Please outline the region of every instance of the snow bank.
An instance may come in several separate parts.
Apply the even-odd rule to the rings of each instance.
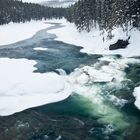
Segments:
[[[66,27],[55,29],[48,31],[50,33],[56,34],[57,36],[56,40],[62,41],[67,43],[72,44],[79,46],[81,46],[84,48],[80,51],[92,54],[119,54],[125,57],[138,56],[140,56],[140,52],[139,41],[140,31],[133,29],[129,33],[131,37],[129,41],[130,41],[130,43],[126,49],[122,49],[111,51],[109,49],[110,44],[112,44],[116,43],[118,39],[127,39],[129,35],[127,37],[126,32],[125,32],[120,28],[115,28],[112,32],[114,36],[113,39],[109,40],[107,38],[107,34],[106,32],[102,33],[98,28],[93,30],[89,33],[85,31],[79,33],[74,25],[74,24],[68,22],[64,19],[58,20],[52,19],[54,20],[48,20],[53,23],[54,22],[61,23]],[[45,24],[44,25],[45,21],[32,21],[28,23],[11,23],[7,25],[0,26],[0,45],[5,45],[13,43],[32,37],[36,32],[40,30],[52,26],[49,24]]]
[[[136,98],[135,104],[138,109],[140,109],[140,86],[136,88],[135,89],[133,94]]]
[[[40,51],[47,51],[49,49],[47,48],[37,47],[32,49],[35,49],[33,50]]]
[[[0,28],[0,45],[5,45],[10,44],[23,40],[27,39],[31,37],[38,31],[42,29],[44,29],[51,26],[50,24],[45,24],[44,22],[46,21],[30,21],[32,22],[22,23],[12,23],[5,25],[1,25]]]
[[[116,43],[118,39],[127,39],[129,35],[127,37],[126,32],[123,31],[122,28],[115,28],[112,32],[114,36],[113,39],[109,40],[107,38],[107,34],[105,31],[104,34],[98,29],[94,29],[89,33],[85,31],[79,33],[74,25],[75,24],[72,24],[63,19],[64,20],[60,20],[60,21],[65,27],[57,29],[51,30],[50,29],[49,33],[53,33],[57,35],[57,40],[69,43],[69,44],[73,44],[75,45],[85,47],[80,51],[92,54],[119,54],[125,57],[138,56],[140,56],[140,52],[139,41],[140,31],[134,29],[130,31],[131,38],[130,40],[130,44],[126,49],[122,49],[111,51],[109,49],[110,44],[112,44]],[[103,40],[104,37],[104,42]]]
[[[18,59],[0,58],[0,67],[1,65],[0,72],[0,115],[8,115],[21,111],[25,109],[42,105],[62,100],[66,98],[71,94],[71,90],[70,86],[63,76],[60,76],[55,73],[47,73],[43,74],[37,73],[33,73],[33,71],[37,68],[33,68],[36,63],[37,62],[25,59]]]

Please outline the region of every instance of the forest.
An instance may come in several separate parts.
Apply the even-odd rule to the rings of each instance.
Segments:
[[[21,2],[23,1],[11,0],[0,0],[0,25],[9,23],[10,22],[24,22],[32,20],[39,20],[43,19],[60,18],[65,17],[69,22],[74,23],[79,31],[86,30],[89,32],[94,26],[94,28],[99,27],[100,31],[105,29],[109,34],[110,39],[112,36],[111,31],[112,31],[114,27],[118,27],[121,26],[125,31],[129,31],[129,26],[134,27],[139,29],[140,27],[140,1],[138,0],[80,0],[73,5],[67,8],[54,8],[38,5],[40,4],[26,3]]]
[[[116,27],[120,26],[124,28],[124,30],[128,30],[128,26],[131,25],[134,27],[139,28],[140,26],[140,0],[80,0],[68,9],[67,17],[66,17],[69,22],[73,22],[78,27],[76,28],[80,31],[82,30],[86,30],[89,32],[94,26],[96,29],[97,25],[100,29],[101,30],[105,29],[110,34],[113,28],[114,27]]]
[[[66,12],[64,11],[67,9],[63,8],[53,8],[42,6],[38,4],[28,3],[23,3],[22,1],[12,0],[0,0],[0,25],[9,23],[10,22],[24,22],[32,20],[38,20],[43,19],[60,18],[64,17]]]

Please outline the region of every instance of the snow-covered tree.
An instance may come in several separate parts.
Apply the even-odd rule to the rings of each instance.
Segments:
[[[138,28],[140,27],[140,0],[79,0],[75,5],[70,7],[69,10],[67,18],[70,22],[74,22],[77,27],[80,30],[78,31],[85,30],[90,31],[90,30],[93,26],[96,27],[97,23],[102,31],[103,29],[107,30],[111,37],[111,32],[114,26],[115,27],[120,26],[126,30],[128,30],[128,27],[130,24]]]

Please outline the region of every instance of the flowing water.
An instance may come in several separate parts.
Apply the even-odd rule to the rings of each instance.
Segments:
[[[1,47],[0,52],[0,58],[17,58],[15,59],[25,58],[30,60],[34,60],[38,63],[34,66],[38,69],[34,72],[40,73],[51,72],[55,72],[65,78],[71,86],[73,92],[70,97],[62,101],[30,109],[5,117],[0,117],[0,140],[102,140],[106,139],[111,140],[137,140],[140,136],[139,132],[140,128],[140,111],[135,107],[133,94],[134,88],[140,85],[140,58],[123,58],[118,55],[114,56],[94,55],[89,55],[85,53],[81,53],[80,51],[83,47],[79,47],[54,40],[56,36],[48,33],[46,38],[46,31],[55,28],[62,27],[58,24],[53,24],[55,25],[45,30],[41,30],[31,38],[17,43]],[[47,48],[47,51],[35,50],[36,47]]]

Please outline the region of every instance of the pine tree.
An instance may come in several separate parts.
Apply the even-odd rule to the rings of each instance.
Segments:
[[[118,27],[119,26],[123,28],[124,30],[128,31],[130,25],[134,27],[139,28],[140,26],[140,1],[138,0],[79,0],[76,4],[68,9],[68,15],[67,17],[68,21],[73,22],[74,22],[77,27],[77,28],[79,31],[84,30],[90,31],[92,27],[95,27],[95,29],[97,24],[98,24],[100,28],[100,30],[105,30],[108,32],[110,39],[112,36],[112,34],[111,33],[114,27]]]
[[[64,17],[66,13],[66,9],[64,8],[51,8],[42,6],[37,4],[29,3],[23,3],[22,1],[12,0],[0,0],[0,25],[5,24],[6,24],[12,21],[13,22],[23,22],[30,21],[31,19],[35,20],[39,20],[45,18],[45,19],[56,18],[60,18]]]

